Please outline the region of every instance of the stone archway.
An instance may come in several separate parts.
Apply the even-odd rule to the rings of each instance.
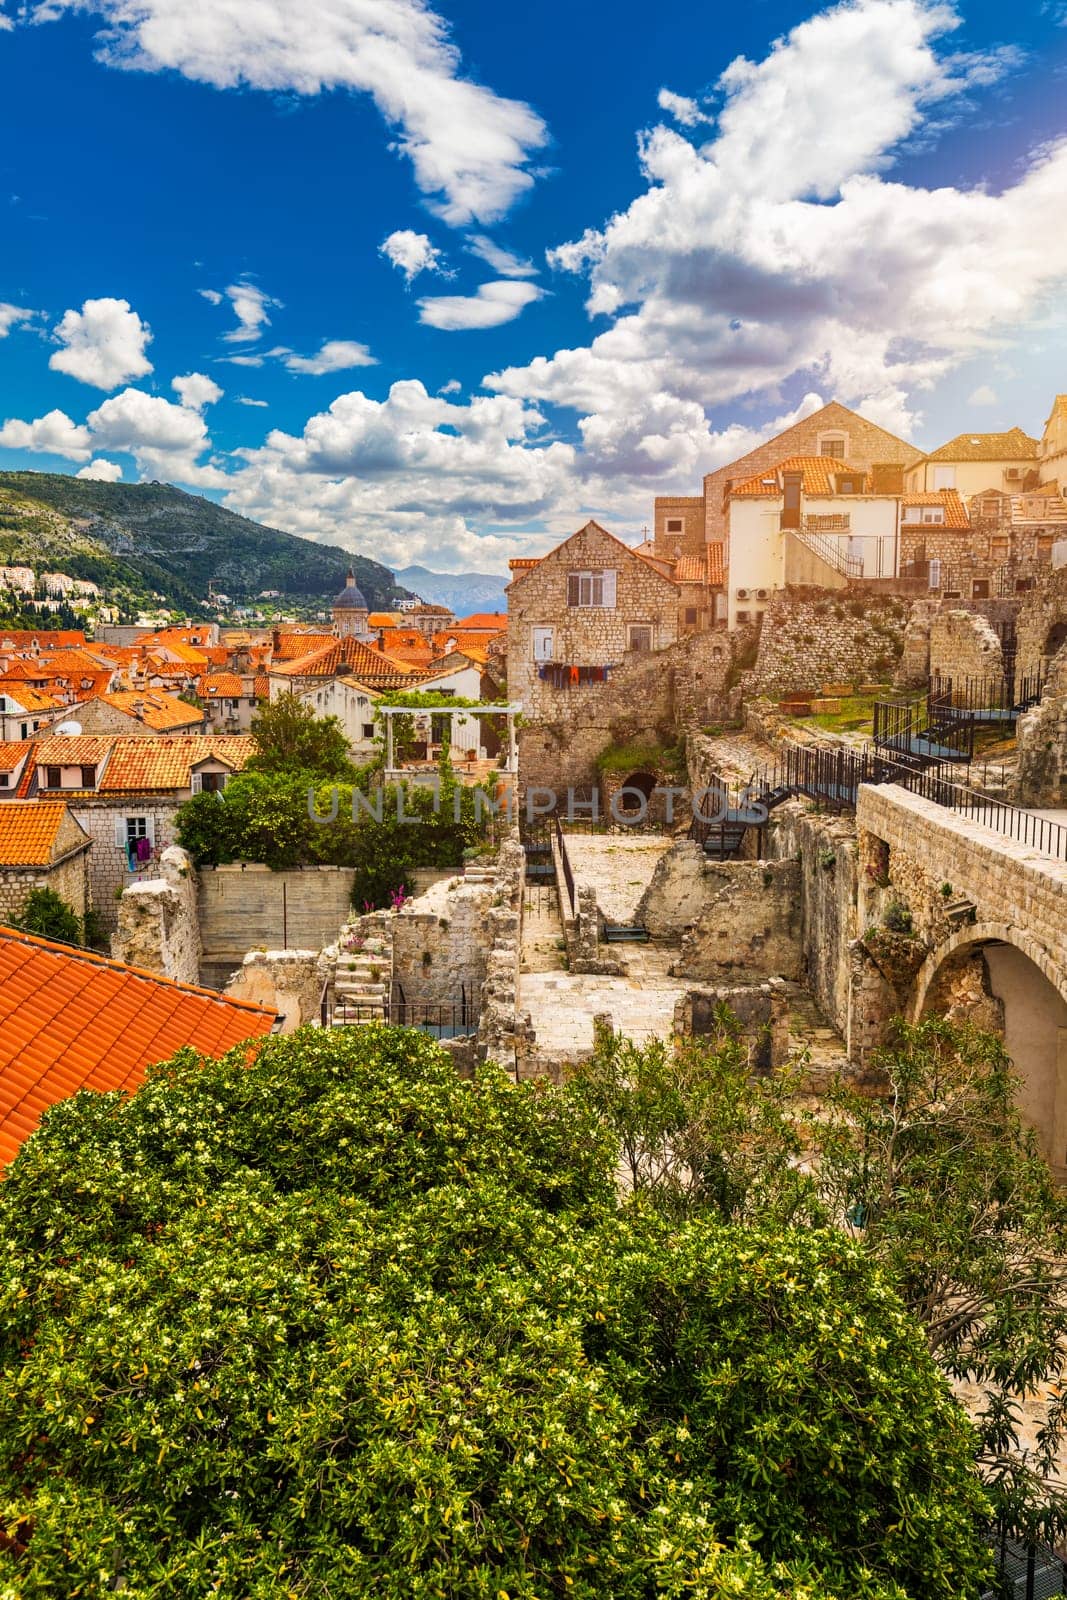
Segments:
[[[1042,654],[1046,667],[1051,663],[1067,640],[1067,620],[1061,619],[1051,626],[1046,634],[1042,650]]]
[[[635,815],[646,812],[651,798],[659,780],[653,774],[646,772],[636,772],[629,775],[620,786],[617,792],[616,803],[618,811],[623,815]]]
[[[916,976],[908,1017],[914,1022],[933,1011],[963,1017],[1000,1034],[1020,1080],[1019,1107],[1025,1119],[1033,1126],[1051,1167],[1061,1179],[1067,1179],[1067,974],[1029,934],[1013,925],[988,922],[965,926],[930,954]]]

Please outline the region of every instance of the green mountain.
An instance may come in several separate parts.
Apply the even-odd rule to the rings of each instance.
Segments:
[[[388,609],[407,594],[384,565],[336,547],[318,544],[246,519],[210,501],[165,484],[106,483],[32,472],[0,472],[0,564],[33,566],[35,570],[57,570],[98,583],[112,594],[134,603],[151,600],[179,610],[204,611],[210,585],[239,602],[251,601],[263,590],[275,589],[296,601],[326,601],[340,590],[350,563],[372,609]]]

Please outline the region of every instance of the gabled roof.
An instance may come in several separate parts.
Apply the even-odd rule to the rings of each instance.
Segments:
[[[927,455],[926,460],[933,462],[975,462],[1005,460],[1035,460],[1038,454],[1040,443],[1017,426],[1006,432],[994,433],[963,433]]]
[[[455,627],[461,630],[482,630],[497,632],[506,628],[508,624],[508,617],[506,613],[476,613],[456,620]]]
[[[176,696],[153,690],[121,690],[102,694],[97,698],[102,702],[158,731],[201,725],[204,716],[198,709],[183,702]]]
[[[330,632],[281,632],[278,637],[277,646],[273,651],[273,659],[275,663],[300,658],[306,656],[314,651],[328,648],[336,642],[336,636]]]
[[[509,568],[515,575],[509,588],[519,581],[531,570],[562,551],[572,540],[589,531],[593,531],[608,540],[628,557],[639,562],[663,582],[675,587],[673,580],[665,576],[649,558],[641,555],[636,547],[627,544],[591,518],[587,523],[570,535],[542,557],[509,560]]]
[[[680,557],[673,565],[673,576],[676,582],[692,582],[703,583],[707,581],[707,562],[703,556],[689,555]]]
[[[10,1163],[48,1108],[82,1090],[134,1090],[148,1067],[188,1045],[205,1055],[218,1057],[237,1044],[269,1033],[277,1014],[268,1008],[162,978],[112,960],[0,927],[0,1163]]]
[[[202,699],[235,698],[242,696],[245,692],[241,677],[234,673],[215,671],[201,676],[197,681],[196,692]]]
[[[863,470],[837,458],[825,456],[793,456],[783,460],[753,477],[731,488],[730,497],[778,496],[782,494],[781,475],[787,472],[801,472],[803,479],[803,491],[805,495],[823,497],[835,495],[835,476],[865,476]]]
[[[20,679],[13,679],[5,676],[0,678],[0,691],[16,701],[25,712],[49,711],[60,707],[65,703],[56,697],[32,686]]]
[[[33,741],[28,740],[0,742],[0,772],[12,772],[18,769],[25,757],[33,746]]]
[[[332,639],[328,647],[271,667],[271,675],[282,677],[314,677],[329,678],[349,673],[369,683],[394,685],[417,675],[414,668],[351,637]]]
[[[48,766],[67,767],[99,765],[109,756],[113,748],[120,740],[116,735],[107,733],[72,735],[58,735],[51,733],[38,742],[36,753],[38,767]],[[137,743],[156,743],[138,739]]]
[[[945,514],[943,526],[960,530],[966,530],[971,528],[968,513],[957,489],[945,490],[906,494],[902,497],[902,505],[906,507],[943,506]]]
[[[58,834],[68,815],[67,806],[61,801],[28,801],[14,800],[0,806],[0,868],[48,866],[55,856]],[[83,834],[85,845],[90,843],[88,836]]]
[[[114,748],[98,784],[100,794],[122,792],[175,791],[191,787],[191,769],[210,759],[219,759],[232,769],[240,769],[256,750],[256,741],[250,735],[178,736],[168,739],[152,740],[134,737],[119,737],[114,742]]]

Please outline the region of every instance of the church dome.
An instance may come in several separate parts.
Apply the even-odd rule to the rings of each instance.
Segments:
[[[350,568],[347,577],[346,586],[337,596],[333,602],[333,609],[369,611],[368,603],[356,583],[354,570]]]

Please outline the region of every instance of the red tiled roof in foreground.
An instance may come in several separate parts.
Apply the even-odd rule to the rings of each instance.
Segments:
[[[216,1058],[243,1041],[269,1033],[277,1014],[268,1008],[162,978],[115,961],[0,927],[0,1166],[9,1163],[36,1128],[44,1110],[82,1090],[135,1090],[150,1065],[168,1058],[184,1045]]]

